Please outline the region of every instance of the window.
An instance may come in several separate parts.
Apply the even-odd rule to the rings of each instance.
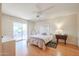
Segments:
[[[16,22],[14,22],[13,27],[13,35],[15,40],[18,40],[27,39],[27,24]]]

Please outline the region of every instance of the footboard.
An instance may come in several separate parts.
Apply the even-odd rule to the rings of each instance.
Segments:
[[[38,46],[38,47],[43,49],[44,51],[46,48],[45,43],[43,39],[31,37],[31,38],[28,39],[28,43],[34,45]]]

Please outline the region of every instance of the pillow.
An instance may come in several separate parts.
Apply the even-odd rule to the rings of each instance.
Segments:
[[[47,35],[47,33],[42,33],[42,35]]]

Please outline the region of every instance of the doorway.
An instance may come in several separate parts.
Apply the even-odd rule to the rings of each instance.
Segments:
[[[13,35],[14,39],[16,42],[16,55],[19,56],[25,56],[27,52],[27,23],[14,22],[13,27]]]

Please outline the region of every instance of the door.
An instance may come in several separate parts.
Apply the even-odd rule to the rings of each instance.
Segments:
[[[15,22],[14,21],[13,28],[13,34],[14,38],[16,41],[16,54],[17,56],[21,56],[24,55],[22,56],[26,55],[27,51],[27,23]]]

